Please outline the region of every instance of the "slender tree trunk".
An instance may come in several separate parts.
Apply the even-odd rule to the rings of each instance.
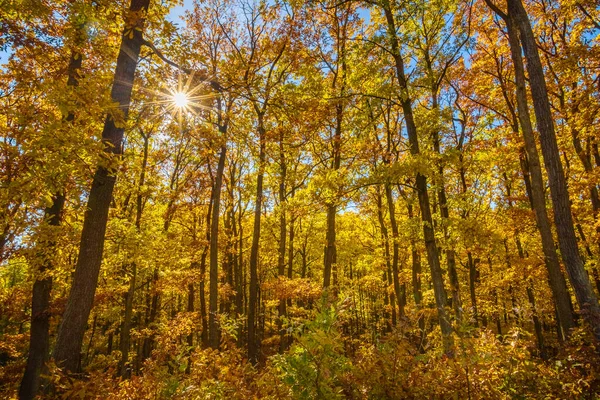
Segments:
[[[34,399],[43,382],[41,376],[47,369],[45,365],[48,357],[50,342],[49,326],[50,322],[50,306],[52,283],[52,277],[48,274],[54,267],[51,259],[45,259],[38,272],[40,276],[35,280],[33,288],[31,314],[30,343],[26,367],[19,391],[19,399],[24,400]],[[45,219],[50,227],[58,227],[61,223],[61,216],[65,200],[64,195],[58,194],[54,196],[52,205],[45,210]],[[47,249],[51,249],[57,245],[53,239],[43,244]]]
[[[286,183],[287,169],[284,145],[284,134],[282,130],[279,140],[280,171],[279,194],[279,203],[280,207],[279,224],[280,226],[278,260],[278,277],[282,280],[285,276],[285,262],[286,248],[287,232],[286,209]],[[280,298],[278,308],[278,319],[277,323],[280,335],[280,341],[279,352],[283,353],[287,347],[285,331],[283,327],[283,320],[286,315],[286,299]]]
[[[220,201],[227,147],[224,143],[221,147],[212,196],[212,212],[210,242],[210,264],[209,277],[210,281],[209,296],[209,345],[215,349],[219,348],[220,337],[218,327],[217,315],[218,311],[218,247],[219,225]],[[226,131],[226,125],[223,130],[220,126],[223,135]]]
[[[260,236],[263,193],[263,183],[265,163],[266,133],[263,122],[264,115],[259,112],[258,117],[259,153],[259,159],[254,217],[254,225],[249,266],[250,270],[249,304],[248,315],[248,357],[250,362],[254,364],[258,363],[259,346],[256,329],[258,305],[258,259]]]
[[[446,257],[452,302],[455,314],[458,321],[462,321],[462,305],[460,295],[460,290],[457,270],[456,267],[456,255],[450,239],[449,233],[447,228],[449,220],[449,210],[447,202],[447,198],[444,181],[444,168],[441,161],[438,162],[438,173],[439,183],[438,196],[440,208],[441,223],[443,230],[444,238],[446,241]],[[433,132],[433,149],[439,155],[441,155],[439,132],[437,130]],[[432,101],[434,110],[439,114],[439,108],[437,96],[438,89],[435,86],[431,91]]]
[[[202,327],[201,340],[204,345],[209,345],[208,332],[209,331],[207,314],[205,289],[206,285],[206,261],[210,245],[212,211],[214,194],[213,193],[215,189],[214,182],[211,191],[211,196],[206,217],[206,242],[209,244],[204,247],[200,262],[200,278],[199,289],[200,311],[201,321]]]
[[[121,354],[121,358],[119,366],[119,375],[122,377],[127,377],[130,375],[130,371],[127,367],[129,356],[131,323],[134,297],[137,272],[137,268],[135,263],[132,263],[131,268],[131,275],[128,290],[124,297],[125,301],[125,307],[122,325],[120,335],[120,339],[119,343]]]
[[[535,39],[527,13],[520,0],[508,0],[508,15],[514,18],[520,33],[526,59],[534,107],[544,161],[548,176],[551,195],[554,212],[554,219],[557,230],[560,250],[581,311],[585,319],[590,325],[596,339],[600,341],[600,306],[579,253],[571,211],[571,207],[556,137],[544,74]]]
[[[331,281],[332,270],[333,271],[334,279],[333,285],[336,286],[337,282],[337,259],[336,236],[336,231],[337,197],[333,203],[327,204],[327,221],[326,244],[324,254],[324,261],[323,288],[329,288]],[[339,101],[335,106],[335,111],[336,115],[335,119],[336,123],[333,141],[333,149],[332,153],[333,157],[333,171],[339,171],[341,164],[342,127],[344,114],[344,105]],[[342,37],[338,37],[338,52],[337,56],[341,59],[341,76],[339,70],[336,72],[336,76],[334,80],[334,90],[339,78],[341,81],[339,89],[340,97],[344,95],[346,88],[346,72],[345,49],[345,43],[346,39],[344,30]]]
[[[337,204],[328,204],[327,209],[327,220],[326,243],[324,255],[324,279],[323,287],[328,288],[331,284],[331,280],[332,270],[337,262],[336,233],[336,224]],[[341,104],[337,104],[336,107],[336,126],[333,141],[333,170],[335,171],[339,170],[341,162],[341,146],[342,130],[343,108]]]
[[[41,377],[46,371],[45,364],[48,358],[50,346],[50,335],[49,331],[50,319],[50,305],[52,285],[52,277],[49,273],[54,269],[52,259],[44,257],[33,286],[32,298],[30,334],[30,343],[26,367],[19,390],[19,400],[29,400],[34,399],[44,381]],[[52,205],[45,210],[44,219],[50,227],[60,227],[65,200],[65,192],[59,191],[52,197]],[[68,75],[67,86],[72,87],[78,86],[79,72],[82,66],[82,55],[74,49],[71,56],[68,68]],[[56,243],[53,238],[45,243],[39,243],[47,254],[53,254]],[[69,112],[64,121],[71,124],[75,117],[74,112]],[[3,254],[0,250],[0,262]],[[3,240],[0,249],[4,247]],[[79,29],[84,29],[83,24]],[[82,37],[77,39],[82,42]]]
[[[137,266],[134,261],[131,265],[131,275],[129,284],[129,288],[125,296],[125,305],[124,316],[121,330],[120,341],[121,358],[119,372],[122,377],[127,377],[132,370],[127,368],[129,356],[130,340],[130,333],[136,282],[137,272]],[[148,157],[149,143],[149,135],[142,133],[144,143],[142,163],[137,191],[136,202],[136,210],[135,227],[138,234],[141,230],[141,220],[143,209],[143,203],[142,188],[145,184],[145,180]]]
[[[474,260],[470,251],[468,251],[467,255],[468,259],[469,279],[469,286],[470,292],[471,304],[473,311],[473,315],[475,326],[478,326],[479,317],[477,305],[476,288],[476,284],[479,279],[479,273],[477,269],[477,264],[478,260]]]
[[[237,268],[235,276],[236,288],[236,294],[235,298],[236,312],[237,316],[244,314],[244,298],[245,288],[243,284],[243,235],[242,220],[241,197],[241,193],[238,202],[238,212],[239,216],[237,221],[238,227],[237,231],[234,231],[234,234],[237,238],[237,248],[238,252],[236,264]],[[241,341],[241,334],[240,339]]]
[[[547,355],[546,354],[545,344],[542,327],[537,310],[535,298],[533,288],[533,279],[530,277],[528,280],[526,289],[529,303],[531,307],[532,313],[532,318],[534,325],[534,329],[537,341],[538,349],[542,358],[546,359]],[[521,242],[517,235],[516,241],[519,257],[523,260],[525,256]]]
[[[412,264],[412,276],[413,296],[418,313],[419,311],[418,322],[420,333],[419,351],[424,353],[425,329],[425,322],[422,310],[422,302],[421,275],[422,271],[420,254],[413,236],[411,235],[410,243]],[[410,220],[414,219],[413,207],[410,201],[407,205],[407,213]]]
[[[389,240],[389,236],[388,232],[383,216],[383,210],[382,197],[378,190],[377,197],[377,213],[381,231],[382,238],[384,246],[384,252],[386,264],[386,272],[385,276],[389,275],[390,281],[393,282],[394,281],[392,268],[391,263]],[[390,303],[392,310],[392,325],[395,326],[396,324],[396,302],[397,296],[390,296]],[[386,300],[388,296],[388,291],[386,287]]]
[[[445,353],[451,354],[452,340],[451,336],[452,330],[445,308],[447,300],[439,257],[438,249],[436,243],[426,177],[418,172],[415,181],[421,212],[422,225],[426,250],[432,278],[439,323],[443,338]],[[396,32],[394,17],[388,0],[386,0],[383,7],[387,23],[388,34],[395,63],[396,73],[400,87],[402,109],[404,114],[409,141],[411,154],[416,155],[420,154],[417,129],[414,119],[411,101],[408,95],[409,91],[408,83],[405,76],[404,65]]]
[[[399,276],[399,245],[398,241],[399,237],[399,231],[395,213],[395,206],[393,197],[391,184],[385,184],[385,192],[388,209],[390,216],[390,221],[392,232],[392,262],[391,266],[393,283],[396,297],[395,301],[398,303],[399,309],[399,317],[402,318],[405,314],[404,308],[405,304],[405,289],[404,285],[400,285]]]

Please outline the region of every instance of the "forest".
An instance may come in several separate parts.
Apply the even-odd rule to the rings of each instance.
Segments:
[[[600,2],[591,0],[0,0],[0,399],[599,399],[600,391]]]

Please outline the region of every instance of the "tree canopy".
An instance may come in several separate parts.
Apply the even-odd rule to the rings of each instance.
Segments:
[[[594,398],[600,394],[600,6],[592,0],[346,0],[186,0],[183,14],[175,23],[171,10],[184,4],[175,0],[7,0],[0,8],[0,331],[0,391],[6,398],[199,399],[267,399]]]

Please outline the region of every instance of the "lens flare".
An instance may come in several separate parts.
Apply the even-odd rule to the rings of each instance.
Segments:
[[[189,102],[189,100],[186,93],[182,92],[176,92],[173,96],[173,101],[175,106],[179,108],[184,108],[188,106]]]

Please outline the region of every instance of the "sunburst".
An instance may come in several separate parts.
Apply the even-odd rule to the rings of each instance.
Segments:
[[[177,92],[173,95],[173,99],[174,105],[178,108],[185,108],[188,104],[189,102],[187,94],[184,92]]]
[[[211,92],[207,85],[203,82],[198,83],[196,86],[192,87],[194,83],[194,73],[188,74],[185,80],[181,74],[178,76],[176,88],[157,90],[145,90],[157,100],[150,103],[163,106],[165,114],[170,114],[177,118],[181,130],[183,124],[184,116],[189,115],[195,116],[202,110],[208,111],[212,108],[207,105],[207,100],[215,96]]]

